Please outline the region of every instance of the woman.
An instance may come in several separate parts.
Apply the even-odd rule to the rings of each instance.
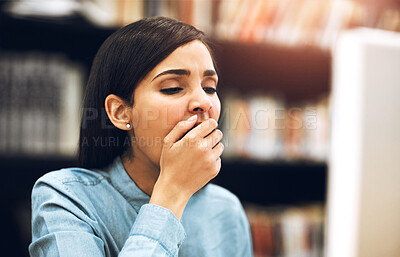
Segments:
[[[202,32],[191,26],[170,18],[158,17],[140,20],[117,31],[104,42],[96,55],[87,85],[81,127],[79,157],[82,168],[71,168],[50,172],[37,180],[32,193],[32,242],[29,248],[31,256],[211,256],[233,256],[244,257],[252,255],[249,225],[239,200],[232,193],[208,182],[217,175],[220,169],[223,146],[220,142],[223,134],[217,128],[220,111],[220,103],[216,91],[218,79],[213,59]]]

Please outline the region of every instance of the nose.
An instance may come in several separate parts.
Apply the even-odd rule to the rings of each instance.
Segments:
[[[202,88],[199,89],[194,91],[193,94],[192,98],[189,105],[189,109],[192,114],[196,114],[200,116],[208,116],[203,118],[205,118],[205,119],[209,118],[208,115],[209,110],[212,108],[212,102],[210,98]]]

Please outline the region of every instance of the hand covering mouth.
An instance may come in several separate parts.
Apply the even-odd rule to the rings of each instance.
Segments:
[[[195,124],[189,131],[201,124],[203,122],[196,122]]]
[[[185,133],[184,134],[178,141],[180,140],[188,133],[193,129],[202,123],[203,122],[196,122],[194,126]]]

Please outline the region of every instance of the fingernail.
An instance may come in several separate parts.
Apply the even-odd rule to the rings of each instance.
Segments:
[[[187,120],[189,121],[193,121],[197,119],[197,115],[194,115]]]

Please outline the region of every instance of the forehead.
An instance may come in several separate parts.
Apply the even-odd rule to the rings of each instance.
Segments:
[[[199,40],[195,40],[188,43],[179,47],[173,51],[170,55],[156,66],[150,73],[151,74],[157,73],[164,70],[173,68],[176,69],[180,69],[184,68],[189,69],[198,69],[202,70],[209,69],[214,69],[213,62],[209,51],[207,47]]]

